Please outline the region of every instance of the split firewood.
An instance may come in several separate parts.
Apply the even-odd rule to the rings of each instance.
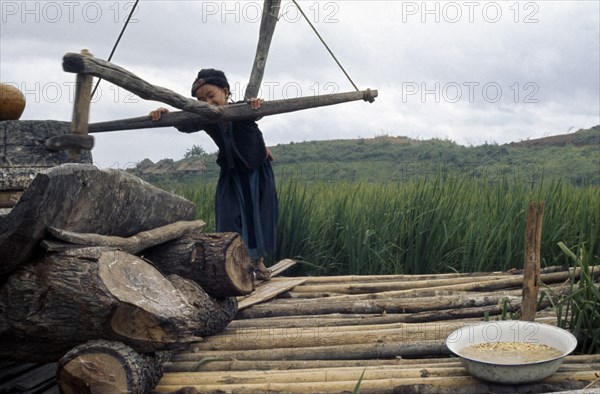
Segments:
[[[128,173],[116,170],[100,170],[93,165],[73,164],[65,164],[50,169],[46,172],[38,174],[15,206],[0,224],[0,274],[7,274],[33,257],[40,241],[46,236],[46,227],[52,227],[68,231],[125,237],[183,220],[194,220],[195,205],[188,200],[155,187]]]
[[[194,282],[181,278],[167,278],[145,260],[122,251],[104,248],[83,248],[49,255],[36,261],[25,264],[7,278],[0,289],[0,358],[27,361],[55,361],[72,348],[86,341],[101,338],[119,341],[142,353],[185,348],[190,343],[200,341],[202,335],[210,335],[223,328],[236,312],[237,306],[236,300],[226,300],[215,304]],[[192,286],[195,290],[189,291],[186,286]]]
[[[132,254],[138,253],[145,249],[179,238],[186,234],[196,231],[200,231],[205,224],[201,219],[196,221],[181,221],[150,230],[141,232],[133,236],[126,238],[115,236],[110,236],[91,233],[80,233],[49,227],[46,230],[54,237],[72,244],[87,246],[103,246],[117,248]]]
[[[110,393],[122,393],[143,394],[148,392],[155,387],[163,375],[162,363],[170,358],[170,352],[160,352],[142,355],[122,343],[104,340],[93,340],[80,345],[71,350],[59,360],[57,368],[57,383],[62,393],[67,394]]]
[[[222,298],[250,294],[254,289],[254,283],[253,268],[248,251],[240,235],[236,233],[213,233],[209,234],[195,234],[177,239],[144,251],[143,255],[160,269],[166,275],[175,274],[194,281],[199,284],[206,293],[215,298]]]

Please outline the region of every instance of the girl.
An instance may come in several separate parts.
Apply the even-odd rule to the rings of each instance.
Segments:
[[[217,145],[219,149],[217,161],[220,171],[215,198],[216,232],[236,232],[240,233],[250,253],[256,278],[266,280],[270,279],[270,271],[264,266],[264,256],[275,247],[275,229],[279,208],[271,162],[272,158],[264,142],[262,134],[254,120],[243,120],[216,124],[207,124],[199,126],[189,125],[177,128],[184,132],[192,132],[204,129]],[[193,83],[191,91],[192,96],[211,105],[227,105],[231,94],[229,84],[223,72],[215,69],[202,69]],[[152,120],[157,121],[169,110],[162,107],[150,113]],[[249,105],[254,109],[260,108],[264,100],[254,98],[249,100]]]

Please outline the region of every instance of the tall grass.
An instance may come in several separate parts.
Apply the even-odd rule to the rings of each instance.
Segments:
[[[576,186],[558,181],[543,181],[530,184],[503,179],[492,182],[474,179],[449,179],[439,175],[403,183],[369,184],[347,182],[325,183],[287,180],[278,184],[281,212],[277,230],[277,248],[270,259],[294,258],[304,262],[294,268],[297,274],[382,274],[399,273],[414,274],[457,271],[464,272],[504,270],[523,267],[524,232],[528,201],[545,200],[545,209],[542,242],[542,265],[569,264],[568,259],[557,244],[560,240],[569,245],[587,244],[597,265],[600,252],[600,186]],[[179,185],[175,191],[198,204],[198,217],[207,221],[209,232],[213,223],[214,184]]]

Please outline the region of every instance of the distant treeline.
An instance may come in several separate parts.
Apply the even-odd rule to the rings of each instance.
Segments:
[[[600,185],[600,125],[590,129],[580,130],[573,133],[502,145],[488,144],[467,147],[448,140],[416,140],[405,137],[382,136],[366,139],[320,141],[280,144],[270,148],[275,159],[273,163],[277,179],[325,183],[345,181],[357,181],[373,183],[404,182],[426,177],[442,178],[447,181],[476,179],[493,183],[503,179],[519,182],[537,182],[543,179],[556,179],[576,185]],[[205,170],[192,173],[168,174],[142,176],[149,181],[162,183],[188,181],[205,181],[217,178],[218,172],[215,154],[202,154],[195,156],[188,155],[187,161],[203,161]]]

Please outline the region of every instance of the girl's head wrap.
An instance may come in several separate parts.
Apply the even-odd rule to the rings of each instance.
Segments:
[[[192,97],[196,97],[196,93],[199,88],[206,84],[210,84],[222,88],[226,88],[230,91],[230,86],[225,75],[223,71],[218,70],[210,68],[212,69],[203,69],[199,71],[197,77],[193,83],[191,93]]]

